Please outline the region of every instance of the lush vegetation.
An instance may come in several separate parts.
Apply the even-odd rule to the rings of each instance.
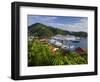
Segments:
[[[87,33],[85,32],[73,32],[62,30],[54,27],[48,26],[40,23],[36,23],[28,27],[28,33],[29,37],[32,36],[36,37],[31,41],[28,41],[28,66],[41,66],[56,65],[69,65],[73,64],[71,65],[80,64],[85,64],[89,63],[87,61],[87,52],[83,53],[85,54],[80,55],[74,51],[67,51],[67,52],[63,54],[63,52],[60,48],[54,53],[53,54],[49,47],[49,44],[47,43],[43,44],[45,43],[40,42],[40,40],[38,39],[43,38],[48,38],[55,35],[59,34],[64,35],[72,35],[80,37],[87,37]]]
[[[32,35],[36,37],[50,37],[54,35],[60,34],[63,35],[68,35],[66,34],[71,35],[82,37],[87,37],[87,33],[85,32],[72,32],[63,30],[50,26],[45,25],[40,23],[36,23],[28,27],[28,34],[32,36]]]
[[[87,60],[87,53],[81,54],[83,55],[78,55],[77,53],[73,51],[68,51],[64,56],[62,53],[61,49],[59,49],[54,53],[50,52],[52,51],[50,50],[48,45],[50,44],[45,44],[41,43],[38,39],[33,39],[33,41],[28,41],[28,66],[39,66],[54,65],[69,65],[73,64],[71,65],[80,64],[87,64],[88,63]]]

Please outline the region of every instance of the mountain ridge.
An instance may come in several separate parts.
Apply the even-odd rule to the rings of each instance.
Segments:
[[[78,32],[74,32],[60,29],[56,28],[57,27],[48,26],[44,24],[38,22],[38,23],[33,24],[29,26],[28,27],[28,35],[30,36],[43,37],[51,37],[51,36],[59,34],[64,35],[72,35],[80,37],[87,37],[87,33],[82,31]]]

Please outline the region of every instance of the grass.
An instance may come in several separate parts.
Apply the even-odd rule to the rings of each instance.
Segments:
[[[57,65],[72,65],[83,64],[87,64],[88,63],[87,58],[87,52],[83,53],[85,54],[80,55],[73,51],[69,51],[63,55],[62,50],[59,48],[54,54],[49,47],[53,45],[47,44],[49,43],[44,44],[37,39],[33,39],[32,41],[28,41],[28,66],[42,66]]]

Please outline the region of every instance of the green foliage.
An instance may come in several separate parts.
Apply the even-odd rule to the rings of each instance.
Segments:
[[[40,23],[37,23],[28,27],[29,35],[34,35],[36,37],[49,37],[53,35],[52,31],[49,30],[46,25],[44,25]]]
[[[31,35],[32,37],[32,35],[36,37],[50,37],[54,35],[60,34],[63,35],[68,35],[66,34],[71,35],[82,37],[87,37],[87,33],[85,32],[73,32],[62,30],[54,27],[48,26],[40,23],[36,23],[28,27],[28,35]]]
[[[67,52],[66,55],[62,55],[62,53],[60,49],[57,50],[55,54],[52,53],[48,46],[48,44],[44,44],[42,43],[37,39],[33,39],[33,41],[28,41],[28,66],[40,66],[55,65],[68,65],[83,64],[87,64],[88,63],[87,60],[87,53],[82,54],[82,56],[77,54],[78,53],[76,53],[72,51]]]
[[[51,63],[50,60],[52,56],[51,57],[51,53],[50,50],[49,50],[47,45],[41,45],[43,44],[38,41],[40,40],[34,40],[31,42],[29,42],[28,51],[29,61],[29,65],[47,65]]]
[[[81,32],[73,32],[69,34],[72,35],[80,37],[87,37],[89,35],[85,32],[79,31]]]
[[[61,51],[59,49],[55,54],[54,58],[51,60],[53,61],[52,64],[55,65],[64,65],[63,57]]]

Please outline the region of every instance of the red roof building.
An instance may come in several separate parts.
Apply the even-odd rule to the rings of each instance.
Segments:
[[[81,48],[76,48],[75,51],[76,52],[79,54],[83,54],[85,51]]]

